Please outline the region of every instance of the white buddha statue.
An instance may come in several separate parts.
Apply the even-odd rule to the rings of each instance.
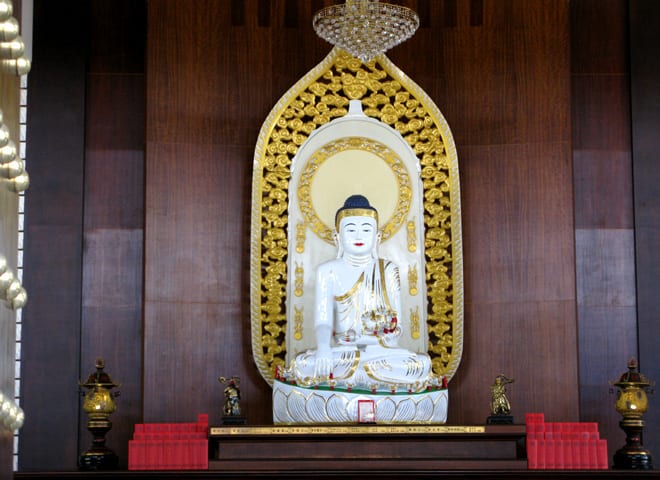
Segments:
[[[402,334],[399,269],[393,262],[379,258],[377,254],[379,239],[377,212],[363,195],[352,195],[336,213],[335,221],[338,249],[337,258],[319,265],[316,274],[316,289],[314,319],[316,349],[298,354],[284,374],[287,381],[295,380],[296,385],[303,387],[323,386],[346,391],[359,390],[393,393],[399,392],[413,393],[439,387],[439,379],[432,373],[430,357],[425,353],[415,353],[399,347],[398,341]]]

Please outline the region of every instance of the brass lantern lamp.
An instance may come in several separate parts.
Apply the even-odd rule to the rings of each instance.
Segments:
[[[633,469],[648,470],[653,469],[651,453],[642,446],[642,432],[644,427],[643,414],[647,411],[648,405],[647,393],[651,393],[653,384],[643,375],[639,372],[636,360],[632,358],[628,363],[628,371],[622,374],[617,382],[609,382],[618,389],[615,407],[617,411],[624,418],[618,423],[626,434],[626,444],[616,452],[613,458],[615,469]]]
[[[105,434],[113,427],[108,417],[117,409],[114,399],[120,392],[111,392],[112,388],[120,387],[114,383],[108,374],[104,372],[105,362],[100,357],[96,361],[96,371],[90,374],[85,383],[80,383],[80,387],[84,387],[88,390],[84,397],[83,408],[89,418],[87,427],[94,437],[91,447],[79,456],[79,470],[112,470],[118,468],[118,456],[105,445]]]

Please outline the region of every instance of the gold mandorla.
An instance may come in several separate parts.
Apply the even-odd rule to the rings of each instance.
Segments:
[[[298,148],[314,130],[332,120],[346,115],[350,99],[361,99],[366,115],[376,118],[396,129],[408,142],[419,159],[424,196],[425,250],[426,263],[425,270],[429,307],[427,317],[429,337],[429,352],[435,373],[450,380],[456,371],[462,354],[463,332],[463,288],[460,207],[460,192],[457,157],[450,130],[439,110],[423,90],[407,77],[383,54],[366,64],[335,47],[326,58],[291,88],[278,102],[264,123],[255,150],[253,178],[253,204],[251,254],[251,310],[253,355],[263,377],[272,384],[275,368],[285,366],[286,296],[287,220],[289,168]]]

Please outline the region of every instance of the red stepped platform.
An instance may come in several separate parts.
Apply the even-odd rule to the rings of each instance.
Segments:
[[[608,469],[607,440],[599,438],[598,424],[594,422],[564,422],[546,423],[542,413],[527,413],[526,418],[526,438],[528,465],[528,469],[567,469],[571,470],[588,469]]]
[[[199,414],[197,423],[160,423],[136,424],[133,439],[129,440],[128,459],[128,470],[191,470],[208,469],[208,414]]]

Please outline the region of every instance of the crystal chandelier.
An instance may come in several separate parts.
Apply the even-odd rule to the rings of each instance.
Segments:
[[[347,51],[352,55],[365,63],[410,38],[415,32],[419,25],[419,18],[414,11],[406,7],[379,2],[378,0],[346,0],[345,4],[326,7],[317,12],[313,19],[313,27],[319,36],[330,43]]]

